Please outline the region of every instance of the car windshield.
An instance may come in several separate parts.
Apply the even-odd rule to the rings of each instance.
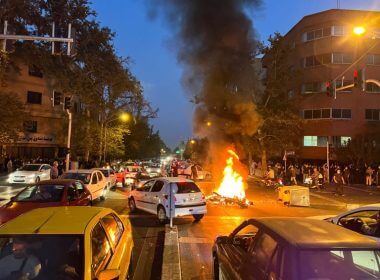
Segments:
[[[195,183],[191,182],[177,182],[178,189],[177,193],[179,194],[188,193],[194,193],[201,192],[197,185]]]
[[[30,186],[26,188],[17,195],[14,199],[15,202],[58,202],[62,200],[62,198],[64,190],[64,186],[62,185],[33,185],[35,186]]]
[[[41,166],[42,165],[26,165],[22,166],[20,169],[19,167],[19,171],[39,171],[39,170]]]
[[[339,249],[335,250],[310,250],[300,251],[299,260],[300,279],[306,280],[310,279],[335,279],[348,280],[353,279],[357,280],[380,279],[380,251],[371,249],[349,250],[342,250]]]
[[[81,173],[67,172],[69,173],[65,173],[60,177],[63,179],[73,179],[82,181],[85,184],[89,184],[91,178],[91,174],[89,173]]]
[[[21,279],[21,277],[14,278],[15,268],[18,269],[22,264],[24,259],[27,258],[26,264],[24,267],[23,272],[28,275],[27,279],[40,279],[44,280],[53,279],[83,279],[84,269],[84,262],[83,235],[50,235],[33,234],[29,235],[0,235],[0,279]]]
[[[107,170],[100,170],[103,174],[105,177],[109,177],[109,171]]]

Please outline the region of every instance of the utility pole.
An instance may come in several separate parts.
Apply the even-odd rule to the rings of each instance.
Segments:
[[[330,158],[329,143],[329,138],[328,138],[326,146],[326,150],[327,162],[327,181],[330,182]]]
[[[72,121],[72,114],[69,109],[65,110],[67,111],[69,123],[68,124],[67,148],[66,161],[66,170],[67,172],[70,168],[70,156],[71,150],[70,152],[71,143],[71,139]]]

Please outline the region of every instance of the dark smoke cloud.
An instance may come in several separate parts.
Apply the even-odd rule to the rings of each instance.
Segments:
[[[164,14],[169,27],[173,34],[172,46],[176,48],[179,62],[184,66],[183,83],[190,97],[196,105],[194,120],[194,132],[202,136],[206,136],[212,141],[235,142],[243,136],[251,136],[256,132],[261,122],[261,118],[257,112],[253,101],[259,90],[258,80],[253,63],[257,45],[252,22],[246,13],[247,9],[259,9],[261,0],[150,0],[152,10],[158,15]]]

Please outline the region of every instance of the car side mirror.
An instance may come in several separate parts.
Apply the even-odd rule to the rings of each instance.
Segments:
[[[120,270],[114,269],[107,269],[109,270],[104,270],[100,272],[97,278],[99,280],[108,280],[117,279],[120,275]]]

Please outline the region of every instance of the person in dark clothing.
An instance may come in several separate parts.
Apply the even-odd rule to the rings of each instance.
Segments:
[[[342,170],[338,169],[337,170],[333,177],[333,182],[335,183],[336,191],[336,195],[339,195],[344,196],[343,191],[343,186],[345,183],[344,179],[341,173],[341,171]]]
[[[191,176],[192,180],[196,180],[198,178],[197,167],[196,169],[196,164],[193,164],[191,167]]]

